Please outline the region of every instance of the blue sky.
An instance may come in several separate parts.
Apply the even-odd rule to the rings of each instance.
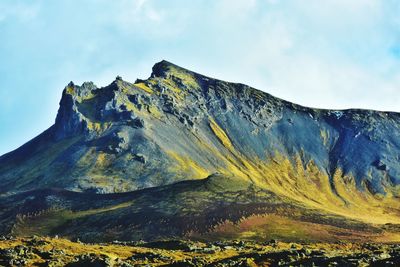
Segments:
[[[128,81],[148,77],[155,62],[165,59],[192,70],[211,76],[230,81],[242,82],[288,100],[308,106],[340,109],[353,107],[400,111],[400,2],[393,0],[380,1],[370,0],[199,0],[113,0],[78,0],[39,1],[0,0],[0,155],[16,148],[46,129],[53,124],[63,88],[71,80],[77,83],[92,80],[99,86],[108,85],[118,74]]]

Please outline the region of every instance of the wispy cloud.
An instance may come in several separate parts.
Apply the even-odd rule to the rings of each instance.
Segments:
[[[400,111],[400,3],[395,0],[380,1],[376,0],[327,0],[322,2],[318,0],[217,0],[213,1],[195,0],[188,1],[174,0],[121,0],[117,1],[99,0],[43,0],[37,1],[3,0],[0,4],[0,30],[3,38],[0,44],[0,115],[1,132],[0,154],[23,143],[53,123],[61,91],[65,84],[71,80],[79,83],[89,79],[101,86],[108,83],[118,74],[131,81],[138,77],[144,78],[148,76],[154,63],[159,60],[166,59],[199,72],[223,79],[246,83],[283,98],[305,105],[330,108],[342,108],[357,107]]]
[[[5,0],[1,2],[0,3],[0,22],[7,20],[5,19],[22,21],[23,22],[32,20],[36,18],[39,12],[40,8],[40,4],[38,3],[28,3],[21,1],[11,1]]]
[[[326,1],[322,5],[320,1],[277,1],[267,4],[258,0],[252,11],[242,12],[249,15],[245,20],[246,32],[242,28],[243,22],[234,19],[228,22],[221,18],[215,22],[232,35],[222,37],[230,41],[229,48],[223,50],[222,46],[227,43],[221,43],[222,56],[229,61],[232,57],[241,67],[231,71],[235,80],[241,79],[281,97],[306,105],[329,108],[342,108],[357,107],[390,110],[399,110],[399,99],[392,95],[400,90],[398,75],[399,60],[393,54],[393,49],[399,42],[398,22],[392,10],[399,8],[399,4],[378,1]],[[234,35],[235,28],[239,30],[241,34]],[[230,10],[227,2],[227,10]]]

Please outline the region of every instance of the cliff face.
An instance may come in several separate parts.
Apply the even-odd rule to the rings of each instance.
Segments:
[[[154,66],[151,76],[146,80],[138,80],[134,83],[126,82],[119,77],[108,86],[99,89],[91,82],[78,86],[70,82],[64,90],[55,124],[38,137],[16,150],[0,157],[0,193],[6,193],[47,188],[59,188],[80,192],[112,193],[127,192],[139,189],[167,185],[184,180],[198,180],[217,174],[247,182],[258,188],[272,192],[278,196],[308,207],[369,221],[371,212],[379,217],[375,220],[381,222],[396,222],[400,220],[397,215],[400,177],[400,114],[365,110],[324,110],[308,108],[287,102],[245,85],[230,83],[206,77],[179,67],[163,60]]]

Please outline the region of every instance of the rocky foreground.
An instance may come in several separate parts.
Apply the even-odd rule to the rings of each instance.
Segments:
[[[176,240],[152,242],[148,243],[142,242],[121,242],[115,241],[111,243],[97,244],[85,244],[79,241],[73,242],[66,239],[33,237],[27,238],[13,238],[3,237],[0,243],[0,266],[134,266],[400,266],[400,244],[390,244],[326,243],[301,244],[297,243],[286,243],[273,240],[264,243],[247,241],[223,241],[206,243],[189,241]]]

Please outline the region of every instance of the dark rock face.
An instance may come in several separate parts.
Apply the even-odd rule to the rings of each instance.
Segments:
[[[71,267],[109,267],[113,266],[110,259],[109,258],[101,257],[96,256],[98,255],[92,254],[89,254],[85,255],[81,255],[77,257],[76,257],[74,261],[67,264],[64,266]]]
[[[82,134],[85,127],[84,116],[80,113],[76,103],[78,98],[84,98],[89,96],[93,90],[96,90],[97,88],[93,83],[89,82],[84,83],[82,86],[78,87],[72,81],[66,87],[63,92],[62,97],[60,103],[60,108],[57,115],[55,125],[55,137],[58,141],[63,138],[74,136]]]
[[[63,94],[60,104],[60,108],[56,120],[56,124],[55,122],[56,128],[55,139],[58,140],[68,137],[81,134],[84,129],[83,119],[77,110],[75,105],[74,100],[72,95],[67,95],[65,92],[65,88]]]

